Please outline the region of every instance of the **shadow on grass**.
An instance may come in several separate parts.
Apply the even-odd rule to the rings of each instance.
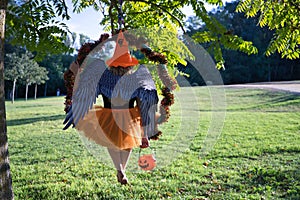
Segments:
[[[261,111],[268,108],[268,112],[282,112],[281,107],[286,106],[290,106],[297,107],[299,104],[300,100],[300,96],[299,94],[295,94],[284,92],[270,92],[268,91],[261,94],[249,95],[244,95],[239,97],[242,98],[248,96],[253,96],[257,97],[257,102],[253,101],[252,105],[246,105],[245,107],[235,108],[230,108],[226,110],[229,111],[235,111],[254,110],[259,110]],[[287,112],[286,108],[284,112]],[[292,113],[295,110],[291,110]]]
[[[296,147],[292,148],[286,149],[269,150],[263,149],[260,154],[255,155],[251,156],[241,155],[228,155],[216,156],[212,158],[215,159],[220,158],[224,159],[233,160],[247,159],[244,162],[250,163],[254,161],[251,168],[248,168],[244,171],[242,170],[238,172],[239,174],[238,178],[233,181],[224,181],[224,186],[225,191],[233,190],[238,193],[240,192],[247,193],[248,196],[255,195],[263,196],[268,199],[287,199],[296,200],[300,199],[300,165],[298,156],[300,149]],[[265,165],[264,161],[271,158],[264,155],[272,155],[273,153],[272,159],[274,165]],[[284,153],[290,157],[284,159]],[[270,160],[267,162],[271,162]]]
[[[267,155],[280,155],[284,153],[292,154],[296,154],[296,155],[300,153],[300,148],[295,146],[287,149],[282,148],[272,149],[262,149],[251,155],[240,154],[232,155],[226,155],[222,154],[216,155],[211,155],[210,158],[213,159],[225,159],[223,158],[230,159],[238,159],[242,158],[252,160],[257,160],[261,157]],[[201,148],[201,147],[196,148],[194,147],[190,147],[190,149],[197,152],[198,150],[198,153]]]
[[[10,126],[15,126],[19,125],[30,124],[35,122],[44,121],[48,121],[63,120],[65,117],[65,115],[54,115],[52,116],[45,116],[30,118],[19,119],[11,120],[7,120],[7,125]]]
[[[262,94],[257,95],[255,96],[259,96],[261,98],[268,97],[270,98],[269,102],[272,103],[280,103],[289,101],[298,100],[300,99],[300,97],[299,93],[294,94],[296,93],[284,92],[269,92],[269,91]]]
[[[28,105],[16,106],[16,108],[24,109],[25,108],[30,108],[43,107],[49,107],[49,105],[45,105],[35,104],[33,105]]]
[[[271,167],[265,168],[256,167],[248,171],[241,175],[244,177],[243,184],[248,185],[247,188],[252,188],[252,191],[248,191],[251,193],[259,193],[262,195],[268,192],[272,193],[277,192],[281,192],[280,198],[289,199],[300,199],[300,185],[298,180],[300,180],[300,169],[286,170],[270,168]]]
[[[262,90],[262,93],[252,93],[252,95],[250,91],[248,95],[244,93],[240,95],[230,94],[228,95],[226,111],[227,112],[253,111],[276,112],[291,112],[300,111],[300,106],[299,108],[300,100],[300,95],[287,92],[275,91],[268,91]],[[204,101],[202,100],[199,108],[189,107],[184,109],[191,111],[206,112],[224,112],[224,109],[219,107],[218,104],[215,108],[211,103],[211,100]],[[246,104],[241,103],[241,101],[245,101],[245,97],[247,100]]]

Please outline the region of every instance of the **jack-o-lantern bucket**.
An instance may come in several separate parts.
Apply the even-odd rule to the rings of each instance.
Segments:
[[[141,169],[146,171],[151,170],[153,170],[155,168],[156,164],[156,159],[155,159],[153,154],[146,154],[141,156],[140,156],[138,160],[138,165]]]
[[[140,147],[139,154],[138,165],[140,168],[141,169],[146,171],[151,170],[153,170],[156,166],[156,160],[154,156],[154,152],[153,149],[150,148],[150,145],[147,149],[151,150],[153,152],[151,153],[145,154],[141,156],[142,147],[141,149]]]

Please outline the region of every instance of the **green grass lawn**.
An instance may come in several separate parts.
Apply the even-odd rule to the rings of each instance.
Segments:
[[[154,141],[150,144],[156,151],[159,166],[151,172],[128,170],[127,175],[131,184],[122,187],[116,180],[116,173],[114,169],[102,162],[95,149],[88,151],[85,144],[75,130],[62,131],[64,115],[63,108],[63,97],[43,98],[28,101],[18,100],[13,104],[7,102],[7,115],[10,161],[15,199],[25,200],[32,199],[169,199],[300,199],[300,96],[288,93],[263,90],[229,88],[225,90],[226,96],[226,116],[221,134],[208,155],[204,156],[200,153],[203,146],[203,141],[211,124],[215,123],[212,116],[215,113],[225,113],[225,111],[212,108],[211,95],[208,88],[182,88],[181,92],[186,93],[184,101],[187,106],[195,100],[193,96],[187,94],[196,93],[199,107],[185,107],[179,102],[172,107],[172,116],[168,123],[159,128],[163,131],[163,137],[158,141]],[[197,127],[191,126],[180,118],[182,109],[187,109],[191,113],[200,113],[200,119]],[[188,141],[186,149],[174,148],[172,144],[179,145],[178,140],[186,135],[194,136],[192,138],[186,137],[184,141]],[[137,166],[133,156],[129,165]],[[164,158],[169,158],[170,164],[165,162]],[[223,89],[213,88],[221,93]],[[185,124],[184,129],[180,129],[181,124]],[[181,153],[172,155],[176,150]]]

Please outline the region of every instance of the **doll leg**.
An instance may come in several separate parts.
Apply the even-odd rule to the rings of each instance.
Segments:
[[[125,150],[120,150],[120,154],[121,162],[122,163],[121,166],[122,171],[121,171],[122,173],[119,172],[117,173],[121,175],[118,175],[118,178],[123,179],[119,182],[121,182],[121,184],[127,184],[128,182],[128,180],[125,173],[126,168],[130,155],[132,151],[132,149],[129,149]]]
[[[123,168],[121,156],[121,150],[114,149],[108,148],[108,151],[111,157],[115,167],[117,170],[117,174],[118,182],[120,182],[122,184],[127,184],[128,180],[127,179],[124,171]]]
[[[129,149],[125,150],[121,150],[120,152],[122,164],[122,168],[125,174],[126,167],[129,160],[130,154],[131,156],[132,149]]]
[[[114,149],[110,148],[108,148],[108,151],[115,167],[118,171],[122,171],[122,161],[120,155],[119,150]]]

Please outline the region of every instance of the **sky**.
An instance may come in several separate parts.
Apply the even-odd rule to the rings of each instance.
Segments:
[[[83,34],[87,36],[93,40],[97,40],[103,32],[102,26],[99,25],[100,22],[102,18],[102,14],[100,12],[96,12],[93,8],[89,8],[85,9],[82,13],[76,14],[77,13],[72,13],[72,5],[71,0],[67,0],[67,5],[69,9],[69,14],[71,15],[71,19],[65,22],[68,26],[71,32],[79,33]],[[182,11],[188,16],[192,13],[193,13],[191,9],[192,8],[186,7]],[[212,6],[207,6],[207,10],[210,10],[214,8],[216,8]],[[233,0],[223,0],[223,3],[230,2]]]

